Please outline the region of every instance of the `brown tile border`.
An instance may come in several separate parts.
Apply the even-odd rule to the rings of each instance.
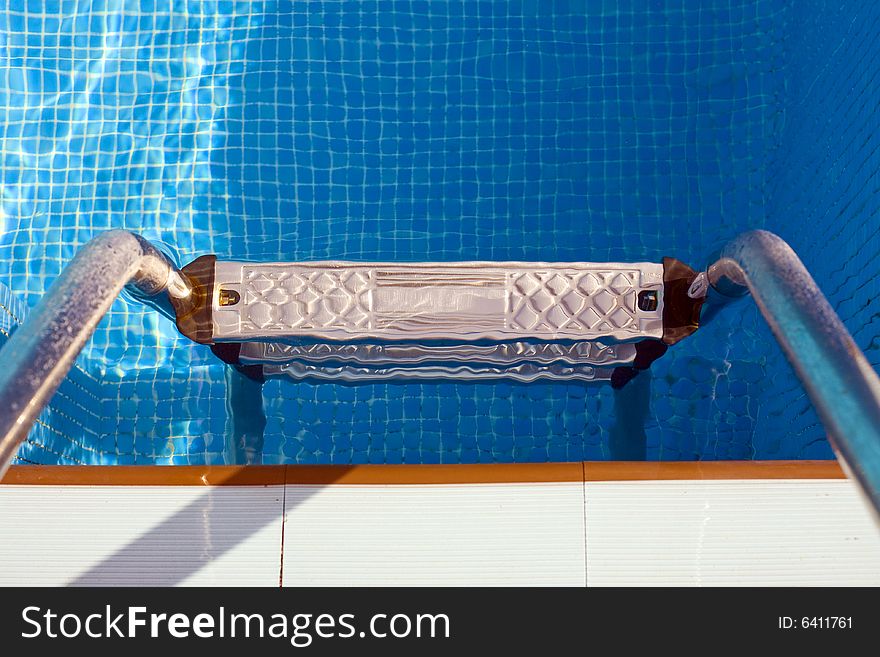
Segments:
[[[281,485],[285,483],[286,468],[281,466],[62,466],[21,465],[10,467],[0,485],[74,485],[97,486],[210,486],[223,485],[242,486]]]
[[[396,465],[332,466],[288,466],[287,483],[300,484],[324,484],[328,483],[374,485],[505,483],[560,482],[582,482],[583,470],[581,462],[570,463],[502,464]]]
[[[267,466],[53,466],[21,465],[10,468],[0,485],[173,486],[250,486],[291,484],[312,485],[388,485],[623,481],[737,479],[843,479],[845,475],[836,461],[729,461],[725,462],[611,462],[449,465]]]
[[[584,462],[584,481],[694,480],[731,479],[845,479],[846,476],[837,461],[722,461],[682,462]]]

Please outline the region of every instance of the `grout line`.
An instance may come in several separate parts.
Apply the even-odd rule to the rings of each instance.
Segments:
[[[586,484],[586,473],[587,463],[582,461],[582,473],[583,471],[582,483],[583,520],[584,522],[583,532],[584,538],[584,587],[588,588],[588,571],[587,548],[587,521]]]
[[[284,553],[285,528],[286,524],[286,494],[288,485],[287,478],[288,466],[284,466],[284,472],[282,502],[281,525],[280,557],[279,568],[279,588],[283,588]]]

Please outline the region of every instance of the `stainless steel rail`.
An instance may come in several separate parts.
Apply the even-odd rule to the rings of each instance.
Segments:
[[[876,512],[880,515],[880,380],[794,251],[779,237],[767,231],[752,231],[739,236],[723,249],[720,258],[707,269],[711,295],[732,298],[750,292],[794,368],[820,416],[839,459],[871,501]]]
[[[115,230],[100,234],[80,249],[27,319],[12,335],[3,348],[0,369],[0,478],[4,474],[20,444],[70,368],[97,325],[124,287],[128,286],[134,294],[173,316],[172,303],[184,304],[193,293],[189,281],[162,253],[146,240],[127,231]]]

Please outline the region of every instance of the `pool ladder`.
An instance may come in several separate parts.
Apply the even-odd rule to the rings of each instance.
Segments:
[[[349,382],[439,379],[608,382],[620,388],[674,344],[697,330],[703,307],[715,307],[750,293],[782,346],[821,417],[840,461],[869,497],[875,509],[880,509],[880,380],[794,252],[781,238],[763,230],[745,233],[725,246],[718,260],[699,273],[670,257],[659,263],[354,263],[350,262],[254,263],[219,260],[205,255],[179,270],[160,250],[138,235],[119,230],[103,233],[81,248],[28,318],[3,347],[0,374],[0,477],[104,314],[123,288],[175,321],[182,334],[211,348],[220,358],[254,380],[276,377]]]

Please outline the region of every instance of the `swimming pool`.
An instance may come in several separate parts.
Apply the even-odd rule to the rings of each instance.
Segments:
[[[761,227],[776,231],[797,250],[873,365],[878,366],[878,173],[880,162],[877,78],[880,8],[853,3],[759,1],[562,3],[447,1],[329,2],[30,1],[0,4],[0,137],[0,328],[8,332],[44,292],[79,246],[105,228],[128,228],[166,245],[182,263],[209,252],[228,259],[658,261],[666,254],[702,266],[720,245],[744,230]],[[266,422],[263,463],[453,463],[641,458],[662,460],[832,457],[822,426],[753,303],[743,301],[678,345],[620,393],[601,385],[473,383],[338,385],[269,381],[262,390]],[[26,463],[223,463],[234,459],[225,367],[204,347],[189,343],[159,314],[123,299],[117,302],[18,455]],[[645,402],[636,416],[614,412],[628,397]]]

